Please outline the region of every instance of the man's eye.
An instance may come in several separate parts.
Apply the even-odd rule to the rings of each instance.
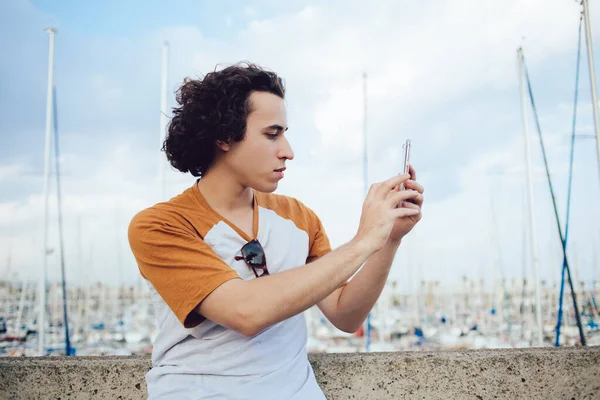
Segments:
[[[269,139],[274,140],[276,139],[278,135],[276,134],[267,134],[269,133],[266,134]]]

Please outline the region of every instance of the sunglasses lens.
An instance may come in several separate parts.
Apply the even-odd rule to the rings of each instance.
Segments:
[[[252,266],[260,267],[265,265],[265,256],[263,251],[261,247],[257,242],[253,241],[246,244],[242,249],[242,255],[247,263]]]

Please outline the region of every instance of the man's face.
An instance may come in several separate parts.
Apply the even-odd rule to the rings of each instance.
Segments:
[[[259,191],[269,193],[276,190],[279,182],[283,177],[283,169],[287,160],[293,159],[294,154],[288,141],[284,134],[287,129],[287,120],[284,100],[278,96],[267,92],[254,92],[250,95],[251,111],[247,119],[245,138],[240,142],[232,142],[224,160],[237,176],[238,181]]]

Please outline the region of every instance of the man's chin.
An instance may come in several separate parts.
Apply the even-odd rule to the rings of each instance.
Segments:
[[[258,191],[264,193],[271,193],[275,191],[278,187],[278,182],[274,182],[276,183],[270,183],[253,185],[253,188]]]

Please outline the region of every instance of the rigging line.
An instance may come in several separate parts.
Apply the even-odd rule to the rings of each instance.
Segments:
[[[523,58],[525,76],[527,83],[528,90],[533,113],[540,142],[544,164],[545,168],[552,201],[558,231],[561,242],[564,258],[566,265],[566,270],[571,290],[575,314],[580,337],[581,345],[585,346],[586,344],[576,299],[576,296],[571,278],[570,268],[566,254],[565,244],[564,240],[556,203],[556,199],[549,171],[547,157],[537,111],[533,95],[530,78],[529,77],[527,68]]]
[[[574,96],[574,100],[572,124],[571,147],[569,169],[569,175],[567,193],[567,205],[565,231],[565,235],[563,241],[563,247],[566,249],[569,230],[571,197],[572,187],[572,181],[574,154],[574,149],[576,133],[576,123],[578,103],[578,96],[580,69],[581,43],[583,17],[581,15],[579,23],[578,46],[576,68],[576,74]],[[559,299],[559,303],[556,328],[555,346],[559,347],[560,331],[562,323],[563,304],[564,288],[565,274],[567,263],[566,254],[565,250],[561,272],[561,279]]]

